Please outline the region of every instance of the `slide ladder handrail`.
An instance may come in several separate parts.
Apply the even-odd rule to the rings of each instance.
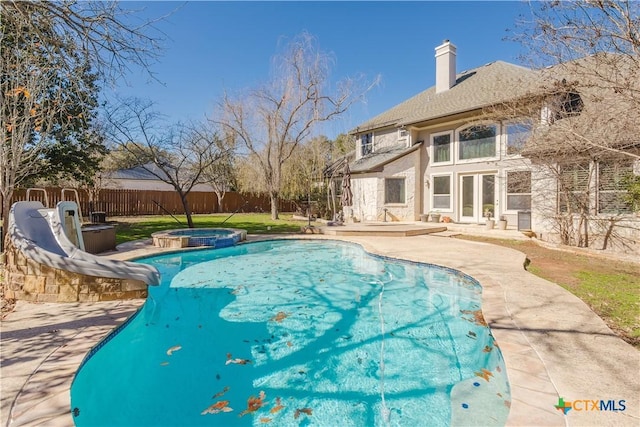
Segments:
[[[49,208],[50,207],[49,202],[48,195],[47,191],[43,188],[37,188],[33,187],[35,188],[28,188],[26,192],[26,201],[31,201],[30,198],[30,193],[33,191],[42,191],[44,194],[45,208]]]
[[[73,188],[63,188],[61,191],[61,197],[62,201],[65,201],[65,192],[73,192],[75,196],[75,200],[74,200],[77,206],[77,208],[78,218],[81,225],[84,223],[82,215],[81,207],[80,202],[79,195],[77,190]]]

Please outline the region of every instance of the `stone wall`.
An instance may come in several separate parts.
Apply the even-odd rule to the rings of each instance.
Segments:
[[[6,263],[4,284],[5,288],[5,297],[34,302],[90,302],[140,298],[145,298],[147,294],[147,285],[140,280],[105,278],[78,274],[46,266],[27,258],[11,243],[10,239],[6,239]]]

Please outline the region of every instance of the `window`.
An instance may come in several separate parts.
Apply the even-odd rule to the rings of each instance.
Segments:
[[[546,123],[551,124],[558,120],[573,116],[579,115],[582,111],[584,107],[583,101],[579,93],[567,91],[553,97],[547,105],[543,107],[542,114],[542,120]]]
[[[451,175],[444,175],[440,176],[432,176],[433,198],[432,205],[433,209],[440,209],[451,210]]]
[[[367,134],[363,134],[360,136],[361,144],[361,156],[365,156],[372,153],[373,151],[373,134],[371,133],[365,133]]]
[[[599,163],[598,168],[598,213],[607,213],[611,214],[632,213],[632,204],[627,195],[627,181],[633,174],[633,161],[622,161],[614,163]]]
[[[588,213],[590,205],[590,193],[591,171],[588,163],[575,163],[561,166],[560,173],[560,178],[558,183],[559,201],[558,207],[560,212],[575,213]]]
[[[553,121],[562,119],[566,117],[578,115],[583,109],[583,102],[580,95],[575,92],[568,92],[559,96],[556,102],[555,111]]]
[[[531,210],[531,171],[514,171],[512,172],[507,172],[507,210]]]
[[[559,212],[586,214],[590,213],[603,214],[627,214],[633,212],[633,201],[628,196],[628,185],[633,176],[633,160],[624,159],[615,161],[591,163],[581,163],[563,166],[560,171],[560,178],[558,184]]]
[[[459,136],[459,160],[466,160],[480,158],[495,157],[496,153],[496,125],[489,126],[473,126],[460,131]]]
[[[511,155],[521,154],[520,153],[531,134],[531,123],[511,123],[506,125],[506,154]]]
[[[405,178],[386,178],[385,181],[385,204],[405,204]]]
[[[451,144],[452,134],[453,133],[449,132],[444,134],[437,134],[432,136],[433,156],[433,163],[451,162]]]

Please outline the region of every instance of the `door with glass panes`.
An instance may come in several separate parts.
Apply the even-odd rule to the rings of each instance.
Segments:
[[[496,184],[496,172],[489,173],[479,173],[459,175],[459,221],[467,223],[480,223],[485,221],[488,212],[495,218]]]

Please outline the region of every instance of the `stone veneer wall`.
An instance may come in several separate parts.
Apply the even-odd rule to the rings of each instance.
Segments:
[[[160,233],[160,234],[156,236],[152,236],[153,244],[155,247],[164,248],[172,248],[177,249],[184,248],[188,247],[189,241],[189,236],[172,236],[165,234]]]
[[[90,302],[142,298],[147,296],[147,285],[139,280],[107,278],[84,275],[49,267],[27,258],[8,239],[6,238],[5,297],[35,302]]]

